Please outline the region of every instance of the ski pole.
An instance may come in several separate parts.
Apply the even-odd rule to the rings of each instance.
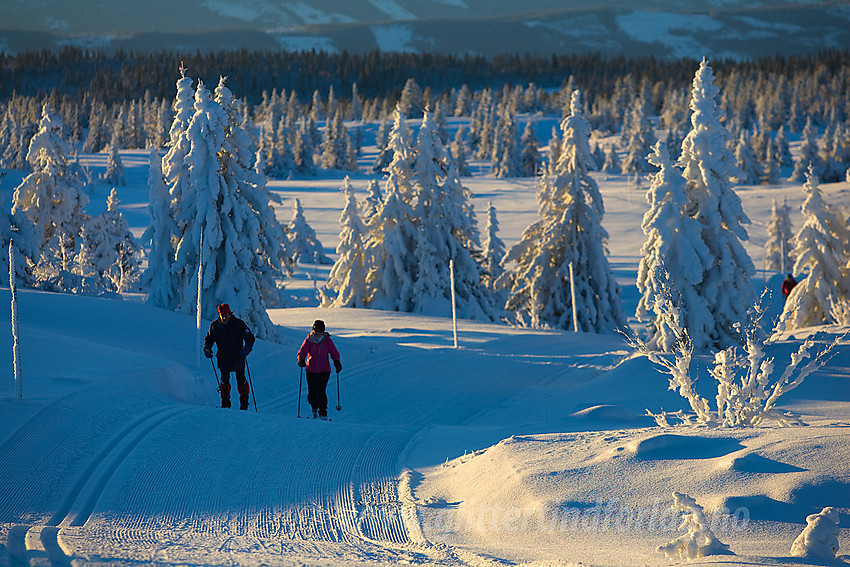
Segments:
[[[303,372],[303,367],[301,367],[301,373],[299,381],[298,405],[297,417],[300,418],[301,392],[302,392]]]
[[[246,357],[245,361],[248,378],[249,385],[251,392],[251,393],[255,408],[255,412],[258,412],[257,407],[256,400],[252,383],[250,369]]]
[[[217,392],[221,392],[221,382],[219,379],[218,374],[216,370],[215,365],[212,358],[210,358],[211,365],[213,369],[216,379],[218,386]]]
[[[336,407],[337,411],[341,411],[342,408],[340,404],[340,392],[339,375],[339,371],[336,372],[337,380],[337,386],[338,402]]]

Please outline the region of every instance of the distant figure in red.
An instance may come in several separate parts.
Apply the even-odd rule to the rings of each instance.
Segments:
[[[787,300],[788,296],[792,290],[798,283],[793,276],[789,273],[782,283],[781,287],[781,291],[785,300]]]

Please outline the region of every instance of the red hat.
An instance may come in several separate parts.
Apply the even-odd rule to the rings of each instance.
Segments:
[[[229,304],[225,303],[221,303],[218,308],[218,312],[220,316],[224,316],[226,314],[232,314]]]

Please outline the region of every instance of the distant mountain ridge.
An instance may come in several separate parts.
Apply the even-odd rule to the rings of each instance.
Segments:
[[[162,0],[101,2],[93,0],[40,0],[6,0],[0,25],[0,50],[13,54],[24,50],[57,49],[70,45],[92,49],[144,51],[210,51],[240,49],[257,50],[310,50],[361,53],[377,50],[388,52],[434,52],[491,56],[504,53],[559,54],[597,52],[607,55],[652,55],[662,58],[729,58],[739,60],[771,55],[795,55],[850,47],[850,3],[791,0],[754,0],[747,2],[724,0],[636,0],[629,3],[613,0],[333,0],[193,0],[177,2]]]

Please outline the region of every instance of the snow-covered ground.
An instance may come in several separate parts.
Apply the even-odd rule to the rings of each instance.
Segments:
[[[257,403],[247,412],[220,409],[211,364],[199,358],[195,318],[149,307],[136,296],[122,301],[18,290],[24,402],[17,402],[11,368],[12,333],[0,333],[5,379],[0,387],[0,565],[347,565],[431,564],[448,565],[670,565],[655,549],[677,537],[678,517],[670,510],[674,490],[691,496],[704,507],[719,539],[735,553],[696,560],[691,564],[812,565],[812,561],[789,557],[791,544],[806,525],[806,517],[832,505],[840,512],[840,555],[850,550],[850,349],[845,342],[830,363],[781,400],[781,408],[801,413],[808,427],[723,429],[689,427],[659,428],[644,412],[688,408],[647,360],[634,354],[620,337],[533,330],[459,321],[459,348],[454,349],[451,319],[390,312],[316,308],[314,285],[326,277],[328,268],[303,265],[289,285],[292,307],[269,312],[282,331],[281,344],[259,340],[248,360]],[[298,418],[300,374],[294,354],[315,318],[324,319],[341,352],[344,369],[338,376],[340,410],[329,423]],[[628,314],[636,306],[635,271],[643,236],[638,225],[645,208],[644,195],[623,177],[599,175],[612,260]],[[289,220],[294,197],[301,199],[306,217],[332,256],[343,202],[341,174],[271,183],[283,200],[278,217]],[[480,223],[489,200],[497,207],[502,238],[509,247],[536,216],[533,179],[499,180],[480,174],[463,181],[473,192]],[[747,248],[759,267],[772,198],[787,198],[799,227],[800,186],[744,187],[738,191],[753,222]],[[122,152],[129,185],[118,189],[122,209],[138,236],[146,225],[146,152]],[[822,185],[827,201],[846,204],[850,183]],[[779,367],[806,332],[798,332],[776,347]],[[99,185],[90,190],[92,212],[103,210],[110,187]],[[1,182],[5,207],[21,174],[9,172]],[[9,290],[0,290],[0,319],[9,321]],[[84,157],[94,173],[105,168],[106,155]],[[709,397],[711,387],[702,359],[700,390]],[[358,173],[351,180],[362,196],[369,178]],[[777,275],[759,274],[757,280],[778,290]],[[337,402],[336,375],[327,388],[332,408]],[[302,398],[301,416],[310,413]]]

